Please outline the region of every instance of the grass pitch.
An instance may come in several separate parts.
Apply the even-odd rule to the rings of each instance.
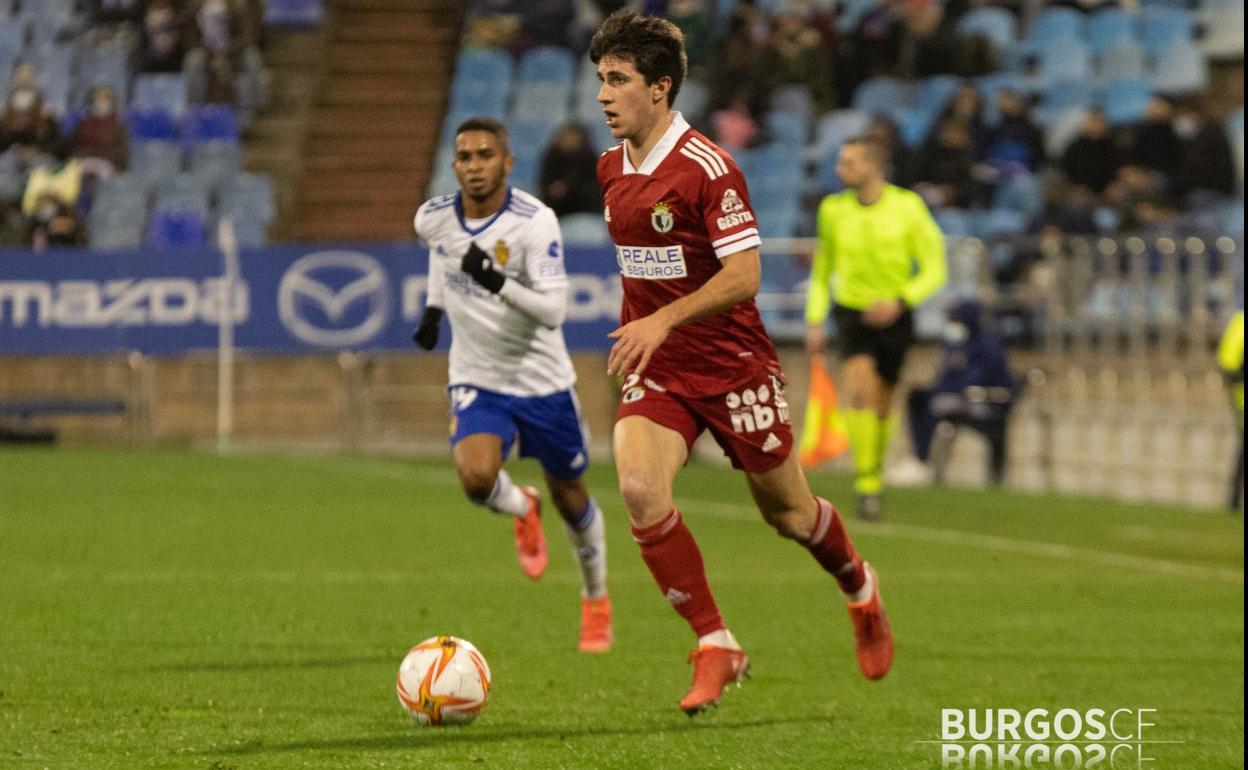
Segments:
[[[691,465],[678,480],[679,503],[702,548],[724,617],[753,658],[755,677],[716,711],[691,721],[675,708],[688,683],[691,634],[659,595],[629,535],[609,464],[595,465],[589,481],[608,517],[611,591],[616,611],[616,650],[605,656],[577,655],[578,577],[556,515],[546,516],[552,566],[541,582],[528,582],[515,562],[510,526],[462,499],[448,460],[415,461],[350,457],[216,456],[173,452],[0,450],[0,768],[938,768],[940,708],[1157,708],[1149,753],[1155,770],[1244,767],[1243,520],[1217,513],[990,492],[899,490],[890,492],[885,525],[850,525],[860,551],[878,567],[898,641],[896,666],[883,682],[867,682],[855,670],[849,622],[829,580],[803,550],[773,535],[749,505],[741,477],[727,470]],[[438,632],[466,637],[484,651],[496,686],[484,715],[466,729],[419,728],[403,713],[394,696],[394,674],[409,645]],[[813,486],[835,501],[850,499],[846,479],[817,473]],[[512,464],[517,480],[535,481],[537,468]]]

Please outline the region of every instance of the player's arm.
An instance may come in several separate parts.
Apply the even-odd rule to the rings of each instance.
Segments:
[[[444,313],[444,286],[442,265],[431,248],[429,254],[429,267],[426,291],[425,307],[418,327],[413,334],[413,341],[424,350],[431,350],[436,346]],[[421,234],[422,215],[418,209],[414,224],[418,240],[424,240]]]
[[[608,335],[616,340],[608,359],[608,374],[643,373],[651,357],[674,328],[720,313],[756,295],[759,289],[761,277],[761,266],[758,247],[752,247],[726,256],[720,259],[721,269],[697,290],[674,301],[649,315],[631,322],[612,332]]]
[[[901,289],[901,300],[909,307],[915,307],[932,296],[944,286],[947,280],[946,252],[943,235],[925,204],[916,196],[914,200],[913,222],[910,234],[910,249],[917,263],[917,271]]]
[[[808,282],[805,318],[807,324],[806,347],[808,354],[815,355],[823,353],[826,345],[825,323],[831,307],[831,288],[830,283],[833,270],[833,245],[831,239],[831,199],[827,198],[820,206],[817,215],[817,246],[813,255],[810,277]]]
[[[565,320],[567,304],[567,286],[537,289],[526,287],[515,281],[506,281],[499,293],[500,298],[509,305],[531,317],[544,327],[551,329],[558,328]]]
[[[508,280],[505,274],[496,268],[488,255],[473,242],[461,264],[462,269],[484,288],[499,296],[502,301],[526,314],[546,328],[554,329],[561,325],[566,315],[567,299],[567,283],[563,265],[562,244],[556,216],[548,209],[544,209],[535,216],[524,241],[524,266],[530,286],[526,286],[515,280]]]

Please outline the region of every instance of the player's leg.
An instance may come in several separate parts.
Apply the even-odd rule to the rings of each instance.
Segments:
[[[552,503],[560,513],[581,574],[581,623],[578,649],[583,652],[607,652],[613,641],[612,610],[607,588],[607,566],[604,517],[581,477],[565,479],[546,473],[546,481]]]
[[[871,500],[878,500],[883,487],[880,464],[881,424],[879,409],[882,398],[883,383],[877,371],[875,359],[869,353],[860,353],[851,356],[844,361],[841,372],[846,391],[848,406],[844,417],[855,469],[855,491],[859,498],[862,515],[871,517]]]
[[[652,391],[647,394],[649,414],[665,423],[641,415],[636,402],[621,404],[612,441],[621,494],[629,513],[633,537],[661,592],[698,638],[698,649],[690,656],[694,665],[693,684],[680,702],[680,708],[691,716],[717,703],[726,684],[741,681],[748,673],[748,659],[724,623],[709,586],[700,549],[672,501],[672,486],[676,475],[686,461],[690,445],[701,429],[696,420],[671,398]]]
[[[451,389],[452,413],[451,443],[453,460],[463,488],[470,500],[493,511],[513,518],[517,539],[518,557],[526,574],[535,579],[542,574],[548,560],[547,551],[540,525],[540,502],[535,489],[518,487],[501,465],[517,435],[510,397],[474,388],[457,386]]]
[[[611,608],[606,585],[607,568],[604,519],[601,511],[585,485],[583,475],[588,466],[588,437],[574,392],[570,390],[543,397],[519,400],[514,413],[518,428],[520,455],[537,459],[542,466],[550,499],[562,519],[582,576],[580,650],[588,652],[603,652],[610,648],[612,637]]]
[[[891,326],[876,331],[873,349],[873,357],[878,378],[875,407],[877,418],[876,463],[877,472],[882,481],[888,445],[897,431],[897,420],[892,408],[895,392],[899,381],[906,354],[913,341],[913,318],[911,310],[906,310]],[[880,500],[877,496],[874,501],[868,500],[865,512],[867,518],[878,518],[880,514]]]
[[[778,466],[762,472],[746,472],[749,488],[763,516],[780,534],[803,544],[821,566],[835,578],[846,598],[848,611],[854,624],[856,655],[861,671],[870,679],[882,678],[891,666],[894,646],[891,628],[880,597],[879,584],[871,567],[859,557],[838,511],[829,501],[814,496],[795,456],[790,455]]]

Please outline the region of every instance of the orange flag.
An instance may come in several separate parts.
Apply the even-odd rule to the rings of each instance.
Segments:
[[[839,457],[848,450],[848,437],[837,409],[837,398],[835,386],[829,373],[823,356],[811,357],[811,368],[810,383],[800,446],[799,462],[803,468],[811,468]]]

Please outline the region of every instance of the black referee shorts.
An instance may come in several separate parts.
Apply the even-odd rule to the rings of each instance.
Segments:
[[[833,314],[837,329],[838,345],[842,361],[857,355],[868,355],[874,360],[877,371],[886,384],[893,387],[898,383],[906,352],[914,341],[914,321],[912,312],[908,307],[892,325],[880,328],[866,325],[862,319],[863,312],[835,304]]]

